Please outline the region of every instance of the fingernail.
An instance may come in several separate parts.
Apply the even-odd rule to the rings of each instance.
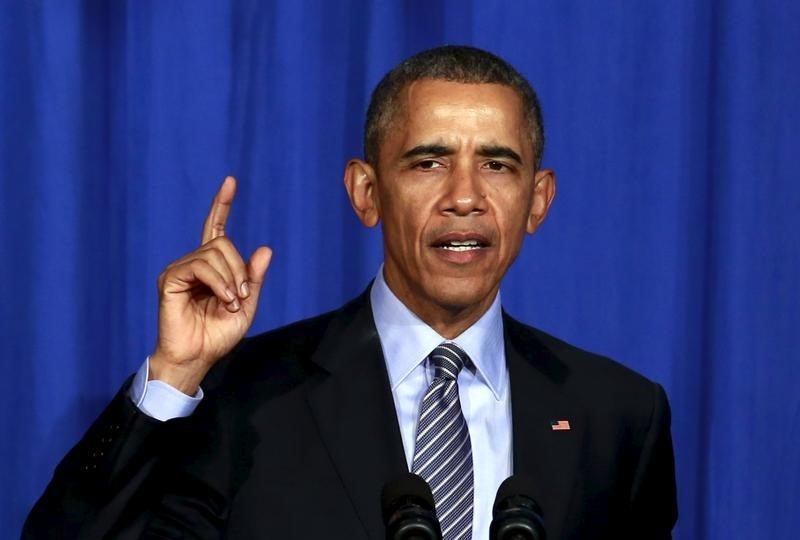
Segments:
[[[250,292],[248,283],[246,281],[241,284],[240,288],[242,296],[245,297],[249,296]]]
[[[229,288],[226,288],[225,290],[225,294],[228,301],[231,302],[237,298]]]
[[[238,299],[234,299],[230,304],[230,306],[235,310],[233,311],[238,311],[240,308],[240,304]]]

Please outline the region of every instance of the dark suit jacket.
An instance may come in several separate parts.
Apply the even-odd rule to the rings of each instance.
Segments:
[[[220,538],[383,538],[379,499],[382,484],[407,470],[383,356],[367,293],[337,311],[245,340],[209,374],[203,385],[207,396],[192,417],[161,423],[144,416],[131,404],[124,387],[75,448],[61,462],[48,489],[30,513],[23,538]],[[511,385],[514,471],[530,474],[537,482],[533,496],[542,508],[549,539],[638,538],[669,538],[677,513],[669,408],[663,388],[615,362],[587,353],[504,315],[506,353]],[[569,420],[571,430],[552,431],[552,420]]]

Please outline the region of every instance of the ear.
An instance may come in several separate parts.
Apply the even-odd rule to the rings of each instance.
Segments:
[[[377,177],[374,168],[366,162],[358,159],[352,159],[347,163],[344,175],[344,183],[352,206],[360,221],[367,227],[374,227],[379,223],[380,215],[376,190],[376,181]]]
[[[556,179],[555,172],[550,169],[541,169],[534,174],[534,188],[532,196],[533,199],[526,229],[529,234],[533,234],[543,222],[548,212],[556,193]]]

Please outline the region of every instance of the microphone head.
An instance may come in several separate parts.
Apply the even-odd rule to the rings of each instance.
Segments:
[[[425,510],[434,511],[435,505],[433,496],[430,488],[426,481],[418,475],[411,473],[406,473],[386,483],[383,487],[381,495],[381,503],[384,523],[386,524],[391,514],[399,508],[404,506],[411,505],[419,506]]]
[[[525,474],[517,473],[504,480],[499,487],[493,507],[493,517],[497,516],[498,511],[509,508],[521,506],[532,509],[541,515],[542,513],[538,505],[529,494],[534,491],[535,485],[533,478]]]
[[[386,538],[394,540],[408,540],[412,539],[431,540],[441,539],[441,532],[439,522],[436,516],[434,499],[430,488],[426,481],[419,476],[411,473],[407,473],[386,483],[382,489],[381,498],[382,516],[386,529]]]
[[[545,540],[545,533],[541,509],[535,501],[529,494],[535,491],[535,483],[531,476],[520,474],[515,474],[505,480],[499,487],[493,508],[493,519],[490,530],[490,536],[492,540],[518,539]]]

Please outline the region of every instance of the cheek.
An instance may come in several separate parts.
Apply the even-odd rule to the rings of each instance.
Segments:
[[[401,226],[407,234],[420,230],[428,219],[435,205],[434,201],[436,197],[433,193],[426,193],[424,189],[420,187],[414,189],[396,190],[388,196],[385,202],[385,208],[390,209],[388,213],[391,213],[391,218],[396,224]]]
[[[497,205],[496,222],[505,249],[509,251],[516,251],[523,240],[527,230],[530,213],[530,209],[529,205],[524,204],[524,195],[520,194],[518,198],[514,199],[503,200],[503,205]]]
[[[421,247],[430,210],[429,201],[407,197],[402,199],[403,204],[398,204],[402,200],[398,197],[383,205],[382,217],[383,225],[383,231],[387,241],[395,248],[407,254],[411,254]]]

